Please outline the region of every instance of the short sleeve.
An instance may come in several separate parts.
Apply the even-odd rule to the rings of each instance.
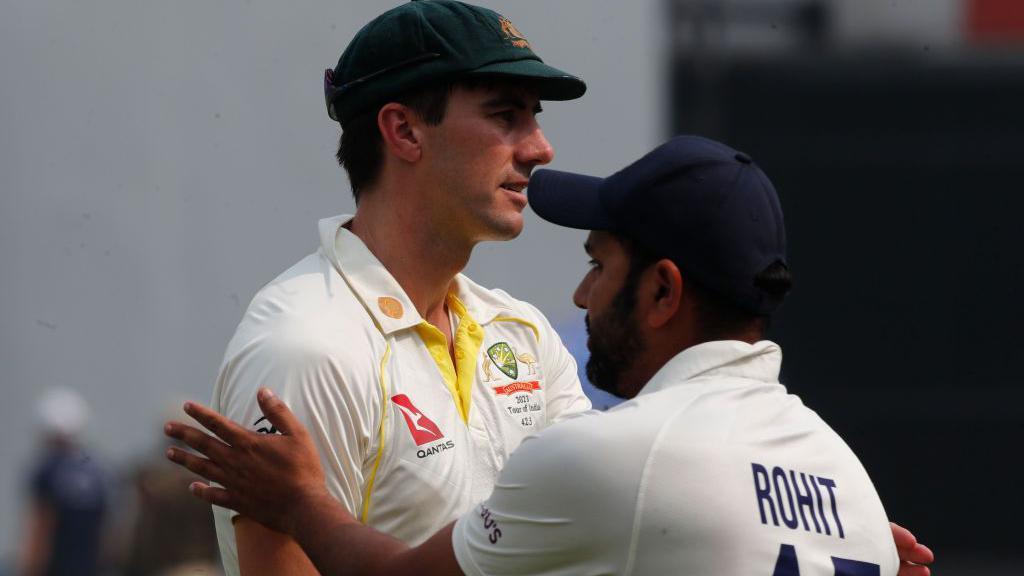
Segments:
[[[329,491],[354,515],[358,517],[362,502],[363,471],[380,419],[380,401],[375,379],[377,372],[357,361],[340,355],[314,334],[303,334],[296,331],[281,330],[244,349],[225,363],[218,380],[214,403],[224,415],[252,430],[263,433],[277,433],[270,423],[263,417],[255,397],[260,386],[268,386],[281,398],[308,429],[321,457]],[[364,369],[367,374],[357,380],[347,375]]]
[[[545,575],[620,574],[624,572],[635,505],[636,487],[628,474],[620,474],[607,456],[598,450],[579,433],[587,427],[574,426],[593,417],[585,416],[547,430],[526,440],[513,454],[498,480],[491,496],[457,520],[453,533],[453,549],[463,571],[469,575]]]

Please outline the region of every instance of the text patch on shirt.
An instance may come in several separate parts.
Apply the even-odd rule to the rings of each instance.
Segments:
[[[490,387],[506,414],[524,428],[533,428],[543,422],[544,413],[543,386],[538,372],[539,362],[531,351],[517,351],[513,345],[505,341],[500,341],[487,346],[481,360],[482,382]]]
[[[775,466],[770,468],[758,463],[752,463],[753,480],[754,490],[762,524],[778,526],[782,525],[793,530],[801,528],[805,531],[828,535],[836,535],[840,538],[846,538],[840,518],[836,496],[837,486],[834,480]]]

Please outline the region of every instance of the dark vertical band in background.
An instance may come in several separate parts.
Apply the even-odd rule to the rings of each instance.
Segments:
[[[748,152],[774,180],[784,203],[796,287],[771,330],[785,351],[784,381],[848,441],[873,476],[891,517],[912,528],[922,540],[944,551],[969,550],[973,553],[1020,554],[1017,520],[1024,515],[1024,493],[1015,482],[1024,444],[1024,205],[1024,60],[976,57],[938,64],[929,58],[813,55],[809,57],[708,62],[679,51],[672,68],[672,133],[701,132]]]

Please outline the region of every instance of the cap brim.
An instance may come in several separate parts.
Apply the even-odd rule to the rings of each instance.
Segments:
[[[579,78],[534,59],[498,62],[485,65],[466,73],[471,75],[486,74],[525,78],[536,81],[539,91],[539,99],[544,100],[553,100],[558,101],[571,100],[581,97],[586,91],[586,84]]]
[[[606,179],[585,175],[544,169],[534,172],[530,179],[528,187],[528,201],[535,213],[544,219],[555,224],[572,228],[588,230],[607,230],[613,228],[613,220],[606,210],[600,197],[600,188]]]

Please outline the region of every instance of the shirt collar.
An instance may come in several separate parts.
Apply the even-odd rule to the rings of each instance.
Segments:
[[[322,250],[350,287],[385,335],[420,324],[423,320],[402,287],[359,238],[344,226],[352,219],[353,215],[340,215],[319,221],[319,231]],[[514,312],[507,302],[463,275],[458,273],[453,282],[452,294],[462,302],[470,316],[479,324],[485,324],[497,317],[510,315]]]
[[[762,340],[753,344],[737,341],[718,341],[706,342],[683,350],[662,367],[640,391],[639,395],[651,393],[674,386],[684,384],[697,378],[739,378],[757,380],[767,382],[778,382],[782,358],[782,351],[778,345],[768,340]]]
[[[479,324],[484,325],[501,316],[514,316],[515,312],[509,303],[510,298],[507,296],[503,299],[492,291],[480,286],[462,274],[458,274],[455,279],[451,293],[462,302],[470,316]]]
[[[422,318],[401,286],[359,238],[343,226],[352,219],[352,215],[341,215],[319,221],[321,248],[385,335],[414,326],[422,322]]]

